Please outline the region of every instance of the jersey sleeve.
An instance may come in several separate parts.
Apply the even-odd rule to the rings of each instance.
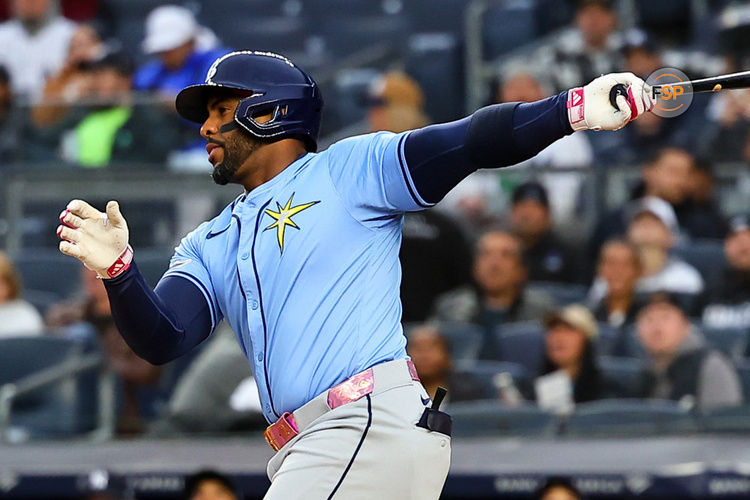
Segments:
[[[421,197],[416,189],[404,157],[404,145],[409,132],[396,134],[385,131],[371,134],[349,138],[332,145],[326,152],[330,176],[336,190],[354,217],[364,223],[379,221],[401,215],[403,212],[420,210],[433,206]]]
[[[223,317],[217,301],[215,290],[208,270],[203,260],[201,243],[205,238],[204,232],[207,226],[205,223],[187,235],[176,248],[170,262],[169,268],[164,274],[162,279],[172,276],[181,277],[189,281],[199,288],[208,303],[211,315],[212,330],[216,327]]]

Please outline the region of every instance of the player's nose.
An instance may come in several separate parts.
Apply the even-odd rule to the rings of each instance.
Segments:
[[[218,120],[213,119],[209,116],[204,122],[201,127],[200,132],[201,136],[205,138],[209,138],[209,137],[218,133],[219,129]]]

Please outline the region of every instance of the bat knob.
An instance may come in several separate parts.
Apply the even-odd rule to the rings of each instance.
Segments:
[[[611,89],[609,95],[609,100],[611,104],[615,109],[619,109],[617,105],[616,99],[618,95],[621,95],[627,99],[628,96],[627,91],[627,87],[623,84],[615,84]]]

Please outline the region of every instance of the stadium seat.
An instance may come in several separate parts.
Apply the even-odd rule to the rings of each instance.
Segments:
[[[743,393],[743,399],[748,402],[750,402],[750,360],[745,359],[735,364],[736,369],[742,385]]]
[[[496,399],[499,397],[498,390],[495,378],[498,374],[506,373],[510,374],[516,387],[520,390],[525,389],[530,383],[531,375],[523,365],[511,362],[480,360],[482,361],[466,362],[457,364],[455,369],[457,373],[470,375],[481,387],[485,398],[490,399]]]
[[[734,433],[743,432],[745,433],[750,432],[750,406],[746,405],[740,406],[730,406],[713,409],[703,413],[701,417],[701,422],[703,429],[708,432],[729,432]]]
[[[698,420],[685,408],[673,401],[661,400],[611,399],[584,403],[577,405],[574,413],[567,418],[563,426],[564,431],[567,435],[578,436],[587,436],[650,435],[693,432],[698,430]]]
[[[344,57],[373,46],[384,46],[392,48],[398,48],[412,30],[407,17],[386,15],[372,16],[359,16],[345,17],[328,15],[319,21],[316,32],[325,42],[326,50],[335,56]]]
[[[559,305],[563,306],[575,303],[585,303],[589,289],[583,285],[570,284],[566,283],[546,282],[529,282],[527,286],[531,289],[539,290],[547,293],[552,296]]]
[[[526,368],[530,374],[538,374],[541,366],[544,354],[544,335],[543,330],[539,324],[535,322],[504,323],[496,330],[496,341],[500,354],[500,361],[507,361],[520,364]]]
[[[451,353],[453,361],[457,363],[464,361],[472,361],[477,359],[483,342],[483,337],[482,328],[477,325],[466,323],[453,323],[447,322],[439,324],[439,329],[443,336],[447,338],[451,347]],[[407,337],[412,329],[423,324],[417,323],[404,324],[404,331]]]
[[[706,239],[692,241],[688,244],[677,245],[672,251],[674,255],[682,259],[697,269],[707,284],[711,284],[718,276],[717,270],[723,269],[725,262],[723,243],[721,240],[715,240]]]
[[[598,356],[597,361],[598,365],[605,380],[605,390],[608,396],[615,397],[625,397],[634,394],[637,381],[643,367],[643,363],[639,359],[633,358],[624,358],[609,356]]]
[[[22,278],[23,285],[25,289],[55,294],[60,299],[68,297],[77,291],[81,284],[81,275],[83,266],[77,260],[62,254],[57,249],[41,250],[30,252],[24,252],[13,259]]]
[[[452,120],[462,117],[464,113],[464,83],[461,77],[463,64],[461,46],[455,36],[448,33],[435,33],[412,35],[408,40],[404,54],[405,71],[418,82],[425,95],[426,109],[428,115],[433,122],[443,122]]]
[[[464,12],[468,3],[464,0],[404,0],[404,10],[417,25],[420,31],[432,33],[437,32],[449,32],[455,35],[460,35],[464,29]]]
[[[707,342],[713,347],[721,351],[732,359],[737,360],[741,359],[745,355],[748,345],[748,328],[714,328],[703,326],[699,328],[703,334]]]
[[[483,17],[482,27],[483,49],[484,58],[490,60],[497,58],[509,51],[533,40],[537,34],[538,30],[533,1],[529,0],[507,0],[509,1],[498,2],[489,8]]]
[[[261,17],[246,11],[242,11],[236,15],[228,16],[222,13],[220,25],[212,26],[226,46],[237,48],[276,52],[296,60],[295,55],[305,52],[305,41],[308,35],[307,25],[303,19],[296,17],[279,16],[269,17]]]
[[[525,404],[518,407],[510,407],[499,401],[475,401],[451,404],[447,410],[453,418],[453,435],[460,437],[510,435],[542,437],[554,435],[556,431],[556,417],[539,409],[535,404]]]
[[[74,380],[67,380],[60,382],[26,395],[20,396],[13,402],[10,425],[21,429],[32,437],[49,437],[75,434],[93,429],[97,396],[96,391],[96,373],[90,372]],[[29,376],[73,360],[83,354],[87,346],[82,342],[60,338],[46,337],[13,337],[0,339],[0,388],[3,384],[18,382]]]

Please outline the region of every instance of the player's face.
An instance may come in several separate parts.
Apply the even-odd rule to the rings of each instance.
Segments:
[[[564,323],[560,322],[552,326],[552,327],[547,333],[545,339],[546,349],[547,355],[552,363],[559,368],[565,368],[580,365],[583,355],[586,343],[586,338],[583,332]]]
[[[235,495],[220,482],[212,480],[206,480],[199,485],[196,492],[191,496],[190,500],[237,500]]]
[[[646,307],[639,316],[637,324],[638,335],[645,349],[652,355],[657,356],[670,355],[676,352],[688,333],[689,325],[683,313],[674,305],[667,303],[655,303]]]
[[[264,144],[240,128],[236,128],[226,133],[220,131],[222,126],[233,122],[236,108],[243,96],[228,94],[221,94],[209,100],[208,105],[209,116],[201,128],[201,135],[207,139],[208,143],[206,148],[209,154],[209,161],[213,166],[212,178],[218,185],[225,185],[231,182],[238,182],[238,173],[247,162],[251,155]],[[262,117],[257,120],[262,122]]]
[[[637,264],[637,256],[633,254],[633,249],[625,245],[616,243],[607,245],[603,248],[601,257],[599,262],[598,273],[608,284],[608,289],[610,294],[616,296],[630,295],[634,290],[636,282],[640,274],[640,270]]]
[[[733,268],[750,273],[750,230],[746,229],[735,233],[727,238],[725,244],[725,252],[728,261]]]

